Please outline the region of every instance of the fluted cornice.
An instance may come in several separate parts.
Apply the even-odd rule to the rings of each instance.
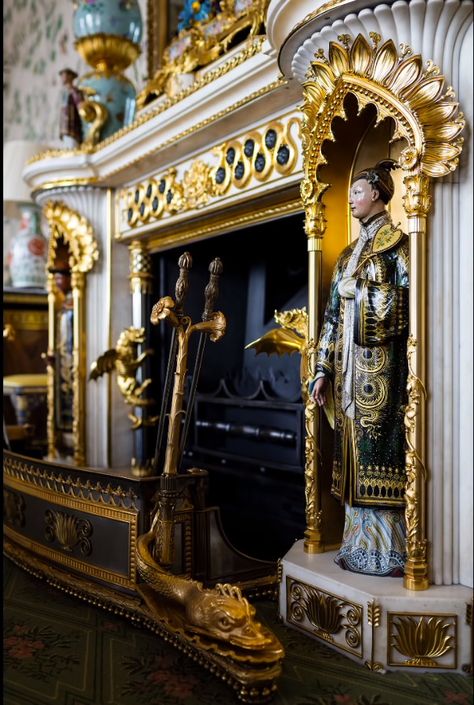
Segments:
[[[360,33],[368,39],[371,31],[380,34],[383,40],[390,38],[397,44],[407,44],[415,52],[442,65],[443,58],[459,39],[459,33],[467,29],[473,6],[472,0],[397,0],[380,3],[369,0],[330,0],[314,2],[301,2],[297,0],[271,0],[267,16],[268,36],[275,49],[279,52],[279,66],[285,77],[304,83],[309,66],[319,49],[326,50],[330,41],[336,41],[341,34],[347,34],[354,38]],[[444,72],[447,66],[441,65]]]

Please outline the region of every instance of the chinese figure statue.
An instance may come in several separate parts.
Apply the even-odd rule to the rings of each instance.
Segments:
[[[62,452],[68,454],[72,453],[73,401],[73,314],[73,297],[71,285],[71,272],[69,262],[69,252],[67,246],[58,244],[54,267],[49,270],[54,274],[55,287],[57,291],[55,321],[56,332],[54,357],[50,362],[54,367],[55,388],[54,393],[55,406],[54,410],[58,449]]]
[[[67,67],[59,72],[62,82],[63,88],[61,98],[60,123],[59,133],[60,137],[66,148],[74,148],[80,145],[83,139],[83,133],[81,120],[79,110],[79,106],[84,100],[84,96],[81,90],[74,85],[74,81],[77,77],[77,73]]]
[[[353,176],[349,200],[353,216],[360,221],[360,236],[341,253],[335,267],[316,354],[316,372],[309,389],[319,406],[334,407],[334,452],[332,472],[332,493],[345,507],[345,522],[342,544],[334,560],[343,568],[355,572],[380,576],[402,576],[406,557],[405,544],[406,532],[404,511],[405,461],[404,408],[406,404],[409,260],[408,237],[393,224],[386,208],[395,191],[390,171],[397,166],[392,160],[385,160]]]

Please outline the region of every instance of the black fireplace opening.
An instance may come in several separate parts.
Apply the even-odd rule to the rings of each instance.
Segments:
[[[208,504],[219,507],[224,531],[235,548],[253,557],[274,561],[283,555],[297,539],[302,538],[305,529],[304,466],[304,407],[301,396],[300,353],[267,355],[245,347],[279,325],[274,318],[275,312],[308,307],[307,239],[304,230],[304,214],[290,216],[159,253],[153,255],[155,291],[154,300],[166,295],[175,296],[175,285],[179,274],[178,259],[185,252],[190,252],[193,262],[189,277],[189,287],[184,309],[194,322],[200,321],[203,313],[205,288],[209,280],[209,265],[216,256],[221,259],[223,267],[215,309],[223,312],[227,321],[226,335],[216,343],[207,340],[188,431],[180,468],[200,467],[209,472]],[[155,350],[154,393],[159,400],[164,383],[172,326],[161,324],[150,328],[150,341]],[[198,335],[191,338],[187,387],[189,391],[198,340]]]

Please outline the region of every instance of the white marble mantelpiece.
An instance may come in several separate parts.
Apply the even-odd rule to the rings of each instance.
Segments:
[[[88,218],[94,227],[103,257],[88,280],[88,305],[95,305],[99,297],[108,296],[110,315],[106,326],[95,325],[88,346],[88,364],[114,342],[122,326],[130,324],[130,295],[127,278],[128,253],[125,244],[111,241],[110,234],[120,227],[112,222],[113,214],[105,205],[109,187],[113,194],[175,166],[181,175],[197,158],[210,161],[213,147],[297,110],[302,101],[302,86],[309,65],[320,48],[327,54],[329,42],[342,34],[363,34],[370,42],[370,32],[380,34],[382,42],[390,38],[397,44],[406,43],[426,61],[432,60],[453,87],[466,120],[465,143],[457,172],[433,184],[434,206],[429,218],[427,240],[428,288],[427,450],[428,484],[428,536],[430,544],[431,581],[437,586],[473,586],[472,482],[473,455],[472,412],[473,387],[472,366],[473,332],[472,320],[473,239],[472,226],[472,46],[472,0],[271,0],[267,15],[267,37],[254,55],[166,108],[157,100],[142,110],[134,124],[101,144],[91,153],[69,152],[47,156],[26,166],[24,174],[39,203],[56,196]],[[131,434],[126,432],[127,421],[113,415],[123,401],[108,406],[110,442],[98,444],[94,464],[107,464],[110,455],[130,457],[120,444]],[[165,224],[202,217],[204,213],[244,203],[248,192],[233,189],[219,201],[211,199],[208,206],[161,221]],[[279,189],[295,188],[302,172],[300,159],[293,174],[253,186],[255,198]],[[158,221],[123,236],[126,243],[136,234],[144,237],[161,227]],[[211,71],[239,58],[238,48],[205,70]],[[90,438],[95,440],[101,429],[89,428]]]
[[[266,39],[260,51],[235,68],[225,73],[164,110],[152,105],[138,114],[134,123],[102,143],[91,153],[76,151],[46,156],[27,165],[23,174],[32,191],[50,187],[56,182],[86,180],[108,187],[123,186],[191,157],[200,150],[207,149],[245,130],[247,126],[270,119],[296,105],[300,98],[299,87],[289,88],[281,78],[274,51]]]
[[[440,672],[454,671],[467,674],[471,658],[471,631],[465,625],[472,602],[472,590],[461,586],[433,586],[427,591],[411,592],[403,588],[403,578],[371,577],[342,570],[334,561],[335,552],[308,555],[304,550],[302,541],[297,541],[282,560],[282,577],[280,585],[279,610],[288,625],[322,641],[358,663],[378,672],[399,670],[417,672]],[[395,647],[397,634],[396,622],[424,621],[426,625],[431,618],[445,624],[445,634],[452,636],[450,646],[444,654],[433,658],[430,665],[409,663],[414,654],[404,654]],[[311,597],[315,597],[319,607],[313,613],[309,605]],[[327,631],[316,626],[321,624],[328,627]],[[416,641],[412,630],[412,646]]]

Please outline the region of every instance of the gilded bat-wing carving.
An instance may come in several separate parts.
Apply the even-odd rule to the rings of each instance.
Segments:
[[[249,349],[254,348],[257,353],[267,353],[268,355],[275,353],[279,355],[288,354],[299,352],[303,354],[307,344],[307,313],[305,308],[279,312],[275,311],[274,317],[276,322],[280,324],[281,328],[272,329],[256,340],[248,344],[244,349]]]
[[[305,339],[293,331],[283,328],[272,329],[259,338],[245,346],[245,349],[255,349],[257,354],[261,353],[265,353],[269,355],[275,353],[279,355],[288,354],[292,354],[296,352],[301,352],[305,345]]]
[[[89,380],[95,380],[104,374],[112,372],[115,369],[118,355],[116,350],[113,348],[108,350],[97,358],[91,365],[89,376]]]

